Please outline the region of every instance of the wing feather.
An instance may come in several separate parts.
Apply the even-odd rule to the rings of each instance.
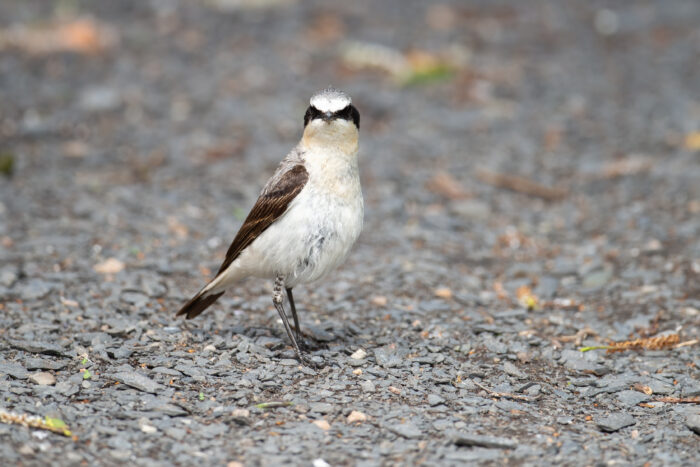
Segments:
[[[309,175],[304,166],[300,154],[295,151],[282,161],[278,169],[263,189],[261,194],[229,247],[225,259],[213,281],[231,265],[244,249],[248,246],[275,221],[286,212],[292,200],[301,192],[308,180]],[[186,315],[188,319],[196,317],[223,295],[224,292],[209,293],[205,287],[193,297],[178,311],[177,315]]]
[[[274,177],[259,197],[227,251],[226,257],[219,270],[217,276],[227,269],[246,247],[250,244],[286,211],[290,203],[299,193],[303,188],[308,180],[308,173],[303,165],[299,164],[282,173],[279,177]]]

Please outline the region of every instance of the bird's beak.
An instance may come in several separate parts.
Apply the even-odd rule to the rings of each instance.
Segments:
[[[326,121],[330,121],[332,119],[333,113],[331,112],[325,112],[323,115],[323,120]]]

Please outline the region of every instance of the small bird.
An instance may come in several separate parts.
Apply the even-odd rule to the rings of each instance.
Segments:
[[[298,343],[302,337],[292,292],[296,285],[309,283],[321,279],[343,262],[362,230],[364,207],[359,175],[358,162],[360,116],[349,95],[332,87],[313,95],[305,114],[303,135],[299,143],[282,161],[273,175],[266,183],[260,195],[231,244],[216,276],[179,310],[177,315],[185,315],[188,319],[196,317],[239,281],[248,276],[275,279],[272,300],[300,362],[314,364],[304,358]],[[295,334],[291,329],[283,304],[283,289],[288,297],[295,328]]]

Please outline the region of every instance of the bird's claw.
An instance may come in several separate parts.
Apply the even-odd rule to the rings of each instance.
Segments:
[[[297,336],[297,341],[299,348],[302,352],[307,352],[311,350],[312,350],[312,348],[304,338],[300,336]]]
[[[318,370],[323,368],[327,365],[326,364],[325,362],[316,362],[306,355],[305,355],[301,353],[297,355],[297,356],[301,364],[310,368]]]

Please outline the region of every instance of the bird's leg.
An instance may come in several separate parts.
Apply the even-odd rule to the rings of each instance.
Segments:
[[[310,366],[318,366],[312,361],[304,357],[294,336],[284,309],[282,290],[284,287],[284,277],[278,276],[275,281],[273,292],[273,302],[284,325],[287,335],[291,341],[298,358],[301,363]]]
[[[292,292],[292,288],[286,288],[286,291],[289,302],[295,327],[296,336],[297,340],[301,342],[302,340],[301,332],[298,318],[296,310],[293,296]]]

